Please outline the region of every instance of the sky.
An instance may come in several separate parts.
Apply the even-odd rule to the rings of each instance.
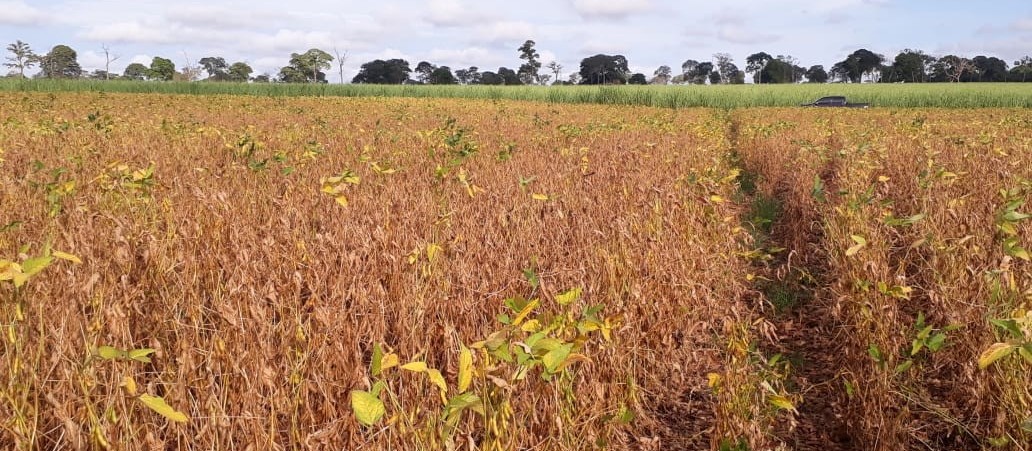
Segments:
[[[40,54],[57,44],[67,44],[78,52],[80,65],[89,70],[105,67],[104,46],[118,59],[111,63],[111,71],[120,73],[129,62],[149,64],[154,55],[169,58],[179,67],[207,56],[223,56],[228,62],[243,61],[255,68],[255,74],[276,74],[292,54],[314,48],[345,53],[344,79],[349,82],[363,63],[375,59],[404,58],[414,67],[420,60],[457,69],[476,65],[481,71],[520,66],[517,49],[527,39],[535,40],[543,64],[557,60],[564,68],[562,78],[577,70],[581,59],[599,53],[626,55],[632,71],[650,75],[662,64],[678,70],[684,60],[710,61],[715,52],[729,53],[742,69],[747,56],[762,50],[772,55],[791,55],[803,66],[822,64],[826,69],[860,47],[892,57],[905,48],[920,49],[937,56],[948,54],[997,56],[1010,63],[1032,53],[1032,0],[768,0],[761,2],[745,0],[528,0],[500,2],[491,0],[405,0],[355,1],[305,0],[294,2],[258,0],[157,1],[147,0],[0,0],[0,40],[5,45],[21,39]],[[341,81],[335,63],[328,76],[331,82]]]

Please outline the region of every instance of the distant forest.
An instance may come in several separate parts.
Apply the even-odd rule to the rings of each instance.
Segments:
[[[482,71],[476,66],[456,69],[426,61],[418,62],[414,68],[404,59],[375,60],[363,63],[351,83],[380,84],[432,84],[509,85],[744,84],[748,75],[754,83],[822,83],[835,82],[924,83],[947,82],[1032,82],[1032,57],[1026,56],[1010,64],[998,57],[978,55],[972,58],[956,55],[934,56],[919,50],[905,49],[890,60],[885,56],[866,49],[858,49],[827,69],[822,65],[806,66],[790,55],[773,56],[763,51],[747,56],[744,68],[739,68],[728,53],[716,53],[707,61],[688,59],[680,64],[679,70],[667,65],[660,66],[650,75],[631,72],[626,56],[599,54],[583,58],[578,67],[564,75],[564,65],[553,60],[543,65],[534,40],[527,40],[517,49],[520,65],[515,69],[500,67],[495,71]],[[288,63],[275,74],[256,74],[247,62],[228,62],[224,57],[208,56],[195,62],[187,60],[179,69],[170,58],[154,57],[149,66],[139,63],[129,63],[121,74],[109,72],[110,65],[120,58],[104,45],[105,68],[87,72],[79,65],[77,51],[66,45],[56,45],[47,53],[37,54],[28,43],[19,40],[7,46],[4,66],[10,70],[6,77],[154,81],[197,81],[251,83],[328,83],[327,71],[336,69],[342,82],[347,54],[336,51],[332,54],[317,48],[290,55]]]

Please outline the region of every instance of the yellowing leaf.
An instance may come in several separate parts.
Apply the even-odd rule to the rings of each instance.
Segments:
[[[531,195],[534,200],[543,201],[547,201],[549,200],[549,196],[545,194],[543,194],[535,193]]]
[[[385,407],[382,401],[376,396],[368,392],[354,389],[351,393],[351,407],[358,421],[365,426],[371,426],[377,423],[385,415]]]
[[[337,203],[342,206],[346,206],[348,205],[348,201],[346,197],[342,195],[335,197],[336,204]]]
[[[878,181],[884,183],[889,181],[890,179],[889,177],[885,176],[879,176],[878,179]]]
[[[101,346],[97,348],[97,354],[102,358],[108,360],[119,359],[127,357],[127,353],[120,349],[114,347],[108,346]]]
[[[397,354],[389,353],[384,355],[382,359],[380,368],[381,372],[397,366],[398,366],[400,362]]]
[[[707,373],[707,383],[710,388],[715,388],[720,385],[723,378],[719,373]]]
[[[978,360],[978,364],[981,369],[984,369],[998,360],[1008,355],[1017,349],[1017,346],[1007,343],[994,343],[981,354]]]
[[[724,198],[718,195],[713,195],[709,197],[709,200],[714,203],[721,203],[726,202]]]
[[[150,363],[151,361],[149,355],[154,353],[157,350],[149,348],[142,348],[140,349],[135,349],[129,350],[126,354],[126,358],[133,360],[143,363]]]
[[[779,395],[774,395],[767,398],[770,404],[781,409],[794,411],[795,409],[794,404],[787,398],[783,396]]]
[[[540,305],[540,301],[538,299],[534,299],[529,301],[513,320],[512,323],[513,325],[517,326],[535,309]]]
[[[536,319],[532,319],[521,325],[520,329],[525,332],[537,332],[540,328],[540,322]]]
[[[457,384],[459,393],[464,392],[469,388],[472,381],[473,373],[473,361],[472,352],[464,346],[460,347],[458,373],[458,382]]]
[[[426,373],[429,380],[433,384],[439,388],[441,393],[442,403],[447,402],[447,385],[445,380],[440,372],[436,369],[427,369]]]
[[[188,421],[188,417],[183,413],[176,410],[167,404],[165,400],[161,397],[154,396],[149,394],[143,394],[138,398],[141,403],[157,413],[174,422],[185,423]]]
[[[582,293],[582,289],[578,287],[567,291],[563,293],[556,296],[556,300],[561,306],[566,306],[579,299]]]
[[[137,385],[131,375],[126,375],[121,382],[120,386],[124,388],[127,393],[131,396],[135,396],[137,393]]]
[[[52,256],[63,260],[70,261],[77,264],[82,264],[82,261],[77,256],[63,252],[59,251],[53,251]]]
[[[421,373],[427,371],[428,367],[426,363],[421,361],[414,361],[401,366],[401,368],[408,371],[417,372]]]
[[[867,241],[863,237],[856,235],[851,235],[851,239],[856,244],[847,249],[846,256],[852,256],[857,254],[862,249],[867,246]]]
[[[426,251],[427,253],[427,258],[429,262],[433,262],[436,258],[443,251],[442,247],[434,243],[430,243],[427,247]]]

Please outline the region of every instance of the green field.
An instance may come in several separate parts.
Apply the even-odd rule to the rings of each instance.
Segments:
[[[293,84],[244,84],[197,82],[150,82],[75,80],[13,80],[0,80],[0,91],[160,93],[208,95],[220,94],[272,96],[409,97],[433,97],[525,100],[558,103],[584,103],[637,105],[670,108],[705,107],[721,108],[795,106],[825,95],[845,95],[853,102],[865,102],[877,107],[932,107],[955,108],[1004,107],[1032,108],[1032,84],[1004,83],[924,84],[866,84],[738,85],[706,86],[618,86],[601,87],[585,86],[465,86]]]

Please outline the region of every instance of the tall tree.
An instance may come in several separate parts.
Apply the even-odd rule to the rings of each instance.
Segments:
[[[716,68],[720,78],[720,83],[725,84],[729,84],[733,76],[738,72],[738,68],[734,64],[731,55],[726,53],[718,53],[713,55]]]
[[[140,63],[131,63],[125,68],[123,73],[123,77],[129,80],[137,80],[141,81],[147,79],[149,75],[149,71],[148,67]]]
[[[203,57],[198,62],[201,66],[208,74],[208,80],[213,81],[225,81],[229,79],[228,71],[229,67],[227,61],[222,57]]]
[[[561,80],[560,79],[563,67],[562,65],[555,61],[550,61],[545,67],[551,71],[553,76],[553,80],[557,83]]]
[[[1006,62],[996,57],[988,57],[980,55],[972,59],[972,63],[976,73],[975,79],[970,81],[991,82],[1003,82],[1008,80],[1008,67]]]
[[[628,85],[645,85],[649,83],[646,77],[643,73],[633,73],[628,79]]]
[[[974,65],[970,59],[954,55],[948,55],[939,59],[935,69],[938,73],[936,78],[942,78],[951,82],[960,82],[965,75],[974,70]]]
[[[334,46],[334,53],[336,56],[336,60],[338,67],[340,82],[342,84],[345,82],[344,77],[344,67],[347,56],[347,51],[341,52]]]
[[[536,42],[532,40],[526,40],[524,44],[517,49],[520,53],[519,58],[526,61],[518,68],[518,74],[521,81],[525,84],[536,84],[540,83],[539,75],[539,71],[542,65],[538,59],[540,55],[535,49]]]
[[[772,83],[772,84],[793,83],[795,74],[795,66],[780,59],[775,58],[767,62],[765,66],[760,70],[754,78],[761,81],[765,84]]]
[[[898,82],[919,83],[929,81],[929,69],[936,59],[919,50],[904,49],[894,59],[892,64],[888,67],[885,74],[883,74],[882,81],[887,82]]]
[[[148,73],[148,78],[150,79],[162,81],[172,81],[176,73],[175,65],[171,60],[160,57],[153,57]]]
[[[686,83],[692,83],[696,73],[696,70],[700,62],[690,59],[689,59],[681,64],[682,73],[681,82]]]
[[[762,72],[770,61],[774,59],[771,55],[765,52],[758,52],[747,57],[746,64],[746,72],[753,74],[754,83],[764,83]]]
[[[1015,60],[1012,68],[1010,72],[1010,80],[1020,82],[1032,81],[1032,56],[1026,56],[1019,60]]]
[[[429,78],[429,84],[438,85],[450,85],[457,84],[458,81],[448,66],[442,66],[433,70]]]
[[[330,64],[335,58],[326,52],[316,48],[312,48],[302,54],[292,53],[289,61],[289,65],[281,68],[279,80],[286,82],[293,83],[327,83],[326,74],[322,71],[331,68]]]
[[[522,81],[519,77],[517,72],[511,69],[504,67],[499,67],[497,74],[502,80],[504,85],[523,85]]]
[[[105,56],[104,80],[110,79],[111,74],[109,73],[111,63],[118,60],[120,57],[120,55],[116,55],[112,56],[109,48],[106,44],[101,45]]]
[[[6,57],[7,61],[4,65],[9,68],[17,69],[20,77],[25,78],[25,69],[31,69],[37,62],[37,57],[28,44],[22,41],[18,40],[16,42],[8,45],[6,49],[13,55]]]
[[[884,58],[882,55],[876,54],[866,49],[859,49],[846,57],[846,59],[836,64],[832,69],[832,73],[840,76],[854,83],[860,83],[865,75],[874,73],[880,68]]]
[[[580,68],[581,84],[587,84],[591,85],[600,84],[625,84],[630,71],[629,71],[627,59],[621,55],[612,55],[598,54],[581,60]]]
[[[412,71],[407,60],[399,59],[382,60],[378,59],[361,65],[359,72],[352,80],[353,83],[382,84],[400,84],[405,83],[408,79],[409,75]]]
[[[823,65],[813,65],[806,71],[805,76],[809,83],[825,83],[828,81],[829,77],[828,73],[824,69]]]
[[[243,62],[236,62],[231,65],[228,70],[227,75],[229,81],[241,83],[240,82],[246,83],[249,80],[253,70],[251,66]]]
[[[661,65],[654,71],[654,75],[651,81],[652,84],[657,84],[664,85],[669,84],[672,78],[672,70],[669,66],[665,65]]]
[[[458,80],[461,84],[480,84],[481,75],[479,71],[479,68],[475,66],[472,66],[466,69],[459,69],[455,71],[455,75]]]
[[[437,66],[433,64],[426,61],[420,61],[416,66],[414,71],[416,75],[416,80],[424,84],[428,83],[430,79],[432,74],[437,68]]]
[[[41,69],[41,76],[48,78],[77,78],[81,76],[82,72],[81,67],[77,61],[77,54],[71,47],[64,45],[57,45],[52,48],[50,52],[37,58]]]
[[[479,84],[488,85],[500,85],[504,84],[504,80],[501,76],[494,72],[490,71],[482,72],[481,79]]]

